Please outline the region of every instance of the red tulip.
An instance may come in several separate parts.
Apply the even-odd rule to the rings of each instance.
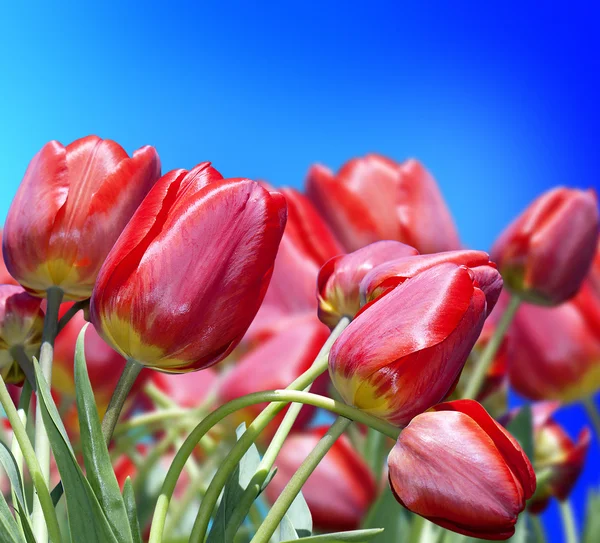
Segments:
[[[454,223],[437,185],[430,173],[417,160],[411,159],[400,164],[376,154],[370,154],[363,158],[355,158],[346,163],[335,176],[326,166],[314,165],[308,173],[306,190],[309,196],[348,251],[353,251],[379,240],[397,240],[415,247],[422,253],[427,253],[458,249],[460,244]]]
[[[0,258],[0,284],[4,284],[19,285],[19,284],[9,273],[3,258]],[[0,241],[2,238],[2,230],[0,230]]]
[[[427,270],[401,285],[362,311],[342,333],[332,347],[329,358],[330,375],[337,390],[346,402],[399,426],[404,426],[415,416],[441,401],[451,393],[468,356],[482,329],[486,314],[486,297],[476,283],[472,271],[447,262]]]
[[[417,415],[401,434],[388,459],[390,485],[398,501],[406,508],[445,528],[465,535],[492,540],[506,539],[513,535],[519,513],[523,511],[527,500],[534,493],[536,484],[533,468],[516,440],[493,419],[477,401],[460,400],[438,405],[433,411]]]
[[[523,303],[517,312],[510,330],[513,344],[509,360],[509,377],[512,387],[520,394],[532,400],[558,400],[569,402],[584,399],[600,389],[600,328],[593,329],[587,317],[575,303],[569,302],[553,308],[541,307]]]
[[[399,258],[419,254],[414,248],[396,241],[380,241],[369,245],[350,254],[337,256],[326,262],[319,272],[318,281],[319,319],[333,329],[342,317],[354,318],[361,306],[359,287],[362,280],[373,268],[385,262]]]
[[[160,161],[154,148],[147,146],[136,151],[131,158],[117,143],[93,136],[77,140],[66,147],[56,141],[48,142],[33,159],[12,203],[6,220],[3,243],[4,256],[8,270],[29,292],[42,297],[51,286],[63,289],[66,299],[82,300],[90,297],[99,270],[111,248],[136,209],[160,175]]]
[[[530,302],[545,305],[558,305],[576,294],[591,265],[598,240],[599,216],[595,192],[563,188],[557,188],[544,194],[534,201],[499,237],[492,250],[492,257],[497,263],[506,285],[519,296]]]
[[[321,530],[332,530],[337,531],[358,529],[362,519],[377,496],[377,484],[368,467],[346,437],[342,436],[336,442],[308,479],[301,491],[310,509],[315,527]],[[292,476],[307,456],[315,447],[326,432],[326,428],[320,427],[301,433],[292,434],[285,442],[277,458],[277,473],[266,489],[267,498],[274,502]]]
[[[174,374],[167,374],[160,372],[152,372],[152,380],[153,384],[179,406],[192,409],[199,406],[208,401],[213,394],[215,394],[218,386],[219,376],[217,372],[210,367],[203,371],[184,375]]]
[[[7,285],[0,285],[0,374],[6,383],[21,384],[25,378],[17,361],[18,353],[27,357],[38,356],[38,352],[41,345],[44,315],[40,307],[41,300],[30,295],[21,286]]]
[[[254,392],[285,388],[311,366],[321,348],[329,336],[329,330],[313,315],[307,315],[302,319],[296,319],[293,325],[272,336],[240,359],[224,377],[219,387],[219,397],[225,402]],[[303,427],[310,421],[314,413],[314,408],[305,405],[296,421],[296,427]],[[322,393],[326,391],[327,381],[320,378],[313,386],[313,392]],[[251,420],[263,409],[265,405],[256,405],[246,411],[247,419]]]
[[[99,413],[103,416],[126,362],[124,358],[109,346],[98,334],[92,326],[88,326],[85,333],[84,342],[84,349],[86,365]],[[86,322],[82,312],[77,312],[71,319],[56,338],[54,346],[54,361],[52,377],[52,389],[64,398],[75,399],[74,366],[75,348],[77,339]],[[136,381],[133,389],[128,399],[132,400],[153,372],[143,371]]]
[[[550,476],[546,483],[536,491],[535,495],[528,503],[528,510],[533,513],[539,513],[545,510],[553,496],[562,502],[568,498],[583,469],[587,452],[590,444],[591,434],[588,428],[584,428],[580,433],[576,442],[572,440],[562,427],[551,418],[560,405],[560,402],[543,402],[532,406],[534,434],[534,463],[537,474],[550,470]],[[515,417],[519,410],[512,412],[506,423]]]
[[[189,171],[175,170],[160,179],[134,215],[110,253],[99,274],[91,302],[91,318],[97,330],[118,352],[147,366],[173,373],[181,373],[209,367],[226,357],[239,342],[258,311],[268,286],[286,218],[285,200],[280,194],[268,192],[257,183],[246,179],[222,179],[221,175],[206,162]]]
[[[381,264],[368,273],[360,284],[361,298],[368,302],[373,300],[402,283],[407,279],[413,277],[423,271],[439,264],[448,262],[468,267],[472,272],[479,287],[486,295],[488,314],[493,310],[502,289],[502,279],[494,263],[490,262],[488,254],[482,251],[466,250],[450,251],[434,254],[413,256],[401,258]]]

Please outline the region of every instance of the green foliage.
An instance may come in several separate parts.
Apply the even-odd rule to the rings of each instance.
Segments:
[[[586,516],[582,543],[597,543],[600,536],[600,490],[590,491],[588,496]]]
[[[376,540],[374,538],[383,534],[384,530],[380,528],[381,529],[370,529],[342,532],[302,538],[297,541],[304,543],[365,543]],[[398,539],[390,539],[387,541],[401,541]],[[281,543],[290,543],[290,541],[285,541]]]
[[[523,449],[528,458],[532,460],[534,456],[533,429],[532,414],[531,405],[522,406],[513,420],[507,425],[507,429],[517,440]]]
[[[369,513],[365,519],[362,526],[363,528],[378,529],[385,529],[384,533],[379,532],[374,535],[373,543],[385,543],[393,541],[402,541],[406,538],[406,534],[410,533],[412,515],[397,502],[388,486],[384,489],[379,498],[371,508]]]

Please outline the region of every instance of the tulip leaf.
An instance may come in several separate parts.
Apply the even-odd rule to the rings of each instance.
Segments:
[[[137,509],[134,492],[130,477],[127,477],[123,489],[123,496],[131,531],[133,543],[142,543],[142,539],[137,512]]]
[[[124,501],[112,465],[101,427],[94,396],[87,370],[84,345],[85,334],[88,323],[81,330],[77,339],[75,351],[74,376],[77,408],[80,425],[81,442],[87,479],[118,541],[129,542],[132,538],[130,525]]]
[[[387,486],[378,499],[372,506],[362,524],[362,528],[381,529],[385,529],[385,534],[375,534],[374,543],[386,543],[389,541],[404,541],[406,534],[410,534],[411,520],[412,514],[399,504],[388,486]]]
[[[278,532],[275,533],[271,541],[294,541],[299,540],[298,534],[291,521],[287,515],[283,517],[283,518],[278,528]]]
[[[266,478],[261,487],[260,493],[264,492],[265,489],[275,476],[277,472],[277,468],[273,468],[269,473]]]
[[[584,531],[582,541],[584,543],[596,543],[598,540],[598,534],[600,534],[600,491],[591,491],[588,496],[586,516]]]
[[[532,412],[530,404],[521,407],[513,420],[508,423],[506,428],[517,440],[523,449],[523,450],[529,459],[533,459],[534,452],[533,437],[533,431]]]
[[[52,399],[49,387],[35,358],[34,364],[39,402],[43,420],[65,491],[70,533],[73,541],[91,543],[119,543],[112,531],[109,523],[89,483],[78,464],[56,407]]]
[[[299,542],[308,543],[344,543],[348,542],[355,543],[366,543],[374,540],[374,538],[383,534],[384,529],[380,528],[378,529],[367,529],[343,532],[319,535],[300,539]],[[401,541],[401,539],[386,539],[386,541]],[[281,542],[284,543],[290,543],[292,540]]]
[[[280,535],[287,529],[287,524],[291,525],[297,534],[298,538],[305,538],[311,536],[313,527],[312,516],[302,493],[300,491],[291,504],[280,524]],[[284,540],[283,534],[279,540]]]
[[[211,529],[208,536],[206,543],[220,543],[225,541],[225,534],[229,520],[244,492],[254,475],[260,464],[260,455],[256,446],[253,444],[244,455],[239,464],[229,478],[224,488],[219,506]],[[246,430],[246,426],[243,422],[236,430],[236,434],[238,439],[243,435]]]
[[[28,542],[28,540],[24,539],[20,532],[19,527],[15,519],[12,515],[9,507],[2,493],[0,493],[0,543],[19,543]]]

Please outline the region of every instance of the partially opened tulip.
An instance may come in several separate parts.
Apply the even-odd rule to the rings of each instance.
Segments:
[[[160,162],[154,147],[147,146],[135,151],[131,159],[118,143],[93,136],[88,136],[65,146],[56,141],[48,142],[32,160],[8,212],[3,239],[3,253],[9,273],[32,294],[43,297],[52,286],[60,289],[67,300],[82,300],[90,297],[100,268],[113,245],[138,206],[160,176]]]
[[[398,501],[406,508],[445,528],[465,535],[492,540],[506,540],[513,535],[518,516],[525,508],[526,500],[532,496],[536,487],[536,477],[530,462],[516,440],[490,416],[481,405],[471,400],[461,400],[438,405],[432,411],[417,415],[402,432],[388,459],[390,485]]]
[[[238,344],[259,309],[270,281],[275,258],[286,220],[286,205],[283,196],[268,191],[255,182],[245,179],[225,179],[208,163],[203,163],[190,171],[174,170],[161,178],[138,209],[109,254],[99,274],[91,301],[91,319],[101,336],[124,357],[149,367],[172,373],[181,373],[206,368],[225,358]]]
[[[325,166],[315,165],[309,171],[306,184],[307,194],[330,225],[336,235],[348,251],[354,251],[376,241],[385,240],[397,240],[415,247],[422,253],[427,253],[458,249],[460,244],[456,228],[435,180],[419,161],[411,159],[400,164],[377,154],[370,154],[365,157],[349,160],[336,175]]]
[[[518,393],[532,400],[557,400],[569,402],[585,399],[600,389],[600,340],[599,329],[593,327],[587,317],[575,303],[568,302],[556,307],[550,308],[524,304],[518,310],[510,330],[512,343],[509,360],[509,377],[511,385]]]
[[[42,340],[44,314],[40,308],[41,300],[30,295],[21,286],[7,285],[0,285],[0,374],[6,383],[22,384],[25,376],[19,364],[19,360],[25,364],[29,364],[32,356],[37,356]]]
[[[352,530],[358,528],[361,522],[377,495],[377,484],[369,468],[359,454],[355,451],[347,437],[342,436],[335,443],[310,476],[301,490],[311,512],[315,527],[321,530]],[[326,428],[319,427],[300,433],[292,434],[285,442],[277,458],[277,473],[265,490],[270,501],[274,502],[309,453],[313,450],[325,433]]]
[[[428,269],[442,263],[451,263],[461,266],[465,266],[471,270],[479,287],[486,295],[488,315],[493,310],[502,290],[503,281],[494,263],[490,261],[488,254],[482,251],[468,250],[458,250],[432,254],[404,257],[380,264],[368,273],[361,282],[360,289],[361,299],[365,302],[370,302],[407,280]]]
[[[415,416],[443,400],[452,392],[467,359],[482,329],[486,315],[486,297],[475,281],[473,272],[463,266],[445,263],[426,270],[402,284],[362,311],[341,334],[332,347],[329,358],[329,367],[331,378],[337,390],[347,403],[398,426],[404,426]]]
[[[342,317],[347,317],[351,319],[360,311],[361,303],[359,289],[362,280],[369,271],[385,262],[399,258],[418,254],[417,249],[396,241],[379,241],[357,250],[350,254],[336,256],[326,262],[318,274],[317,294],[319,305],[319,319],[333,329]]]
[[[576,294],[591,266],[598,240],[599,216],[597,199],[594,192],[563,188],[557,188],[540,196],[503,232],[494,245],[491,252],[493,260],[497,263],[506,285],[514,293],[528,302],[544,305],[558,305]]]

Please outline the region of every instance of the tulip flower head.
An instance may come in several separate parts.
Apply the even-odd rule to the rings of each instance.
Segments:
[[[0,373],[5,382],[19,384],[23,382],[24,376],[16,359],[22,355],[28,357],[37,356],[41,344],[44,318],[44,314],[40,307],[41,300],[30,295],[21,286],[7,285],[0,285]]]
[[[365,157],[352,159],[345,164],[336,175],[325,166],[315,165],[309,171],[306,184],[307,194],[331,227],[336,236],[348,251],[354,251],[374,242],[382,240],[396,240],[415,247],[422,253],[428,253],[458,249],[460,244],[456,228],[435,180],[419,161],[410,159],[401,164],[377,154],[370,154]]]
[[[344,400],[358,408],[398,426],[404,426],[415,416],[443,400],[451,393],[469,354],[481,332],[486,315],[486,298],[484,292],[477,286],[473,272],[463,266],[445,263],[426,270],[402,284],[362,311],[341,334],[332,347],[329,358],[329,368],[332,382]]]
[[[388,458],[390,485],[399,503],[408,509],[447,529],[466,535],[491,540],[506,540],[514,534],[516,521],[536,487],[536,477],[530,462],[516,440],[490,416],[481,405],[472,400],[459,400],[438,405],[431,411],[418,415],[402,432]]]
[[[203,163],[190,171],[174,170],[160,179],[137,210],[108,256],[99,274],[91,301],[90,313],[93,324],[102,337],[122,355],[149,367],[172,373],[181,373],[209,367],[226,357],[239,342],[259,309],[270,281],[276,254],[286,222],[286,205],[283,196],[268,191],[255,182],[247,179],[225,179],[208,163]]]
[[[90,135],[65,146],[56,141],[48,142],[32,160],[8,212],[3,239],[3,252],[7,268],[11,275],[32,294],[43,297],[50,287],[59,287],[67,300],[82,300],[90,297],[99,270],[111,248],[136,209],[160,175],[160,162],[154,147],[146,146],[136,151],[131,158],[117,143]]]
[[[342,317],[353,318],[359,312],[361,305],[359,290],[360,282],[370,270],[384,262],[398,258],[419,254],[414,248],[396,241],[380,241],[371,244],[350,254],[337,256],[327,261],[320,271],[318,277],[318,283],[319,319],[333,329]]]
[[[0,284],[4,284],[19,285],[19,284],[9,273],[4,260],[0,254]],[[0,230],[0,240],[2,237],[2,230]]]
[[[566,301],[576,294],[592,263],[598,239],[599,217],[597,198],[594,192],[563,188],[556,188],[539,197],[503,232],[494,245],[491,252],[509,289],[528,302],[543,305],[556,305]]]

